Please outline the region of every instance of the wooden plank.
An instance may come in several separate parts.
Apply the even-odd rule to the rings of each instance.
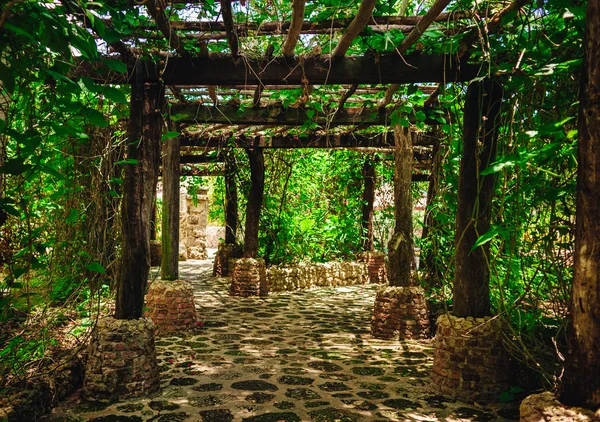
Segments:
[[[180,164],[192,164],[211,163],[224,162],[225,160],[223,155],[219,155],[211,157],[204,155],[180,155]]]
[[[391,121],[391,115],[394,109],[385,109],[357,107],[331,110],[325,109],[325,113],[320,113],[314,110],[307,110],[302,108],[266,107],[260,107],[246,108],[242,111],[238,106],[226,106],[214,107],[191,103],[171,105],[171,115],[178,115],[178,123],[249,125],[301,126],[308,121],[329,127],[343,125],[361,126],[384,125],[389,125]],[[428,117],[425,123],[432,125],[441,124],[434,118],[439,115],[430,110],[427,111]]]
[[[356,148],[381,147],[394,148],[394,142],[393,133],[387,133],[372,135],[358,135],[354,134],[332,135],[327,136],[318,134],[313,134],[305,138],[291,135],[284,135],[272,137],[259,136],[251,137],[241,137],[233,139],[217,137],[209,138],[202,136],[196,136],[182,135],[180,143],[182,147],[199,147],[209,149],[220,149],[230,147],[239,147],[244,148],[252,145],[264,148]],[[418,138],[415,144],[424,146],[433,144],[431,138],[423,136]]]
[[[479,74],[481,66],[456,61],[444,55],[424,55],[415,54],[402,57],[396,54],[377,56],[370,55],[332,59],[324,56],[304,58],[285,59],[281,57],[275,58],[265,65],[262,60],[242,58],[235,60],[228,56],[193,57],[187,58],[169,57],[167,61],[141,63],[146,81],[161,81],[167,85],[183,85],[187,86],[210,85],[224,85],[263,84],[298,86],[309,84],[317,85],[332,84],[347,84],[424,83],[469,81]],[[125,84],[130,83],[130,76],[108,71],[100,62],[96,64],[80,63],[73,76],[88,76],[100,83]]]

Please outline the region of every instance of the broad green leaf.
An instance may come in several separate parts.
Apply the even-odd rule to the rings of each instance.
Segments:
[[[107,121],[102,113],[94,109],[85,107],[82,111],[87,120],[95,126],[104,127],[108,126],[108,121]]]
[[[15,84],[15,80],[14,76],[9,67],[0,61],[0,85],[10,94],[14,93]]]
[[[102,274],[105,274],[105,268],[100,264],[96,262],[93,262],[86,265],[84,267],[90,271]]]
[[[66,219],[65,220],[66,224],[72,224],[78,220],[79,214],[78,210],[76,209],[71,209]]]
[[[104,88],[104,93],[105,97],[115,102],[123,104],[127,104],[128,103],[127,99],[121,90],[118,89],[113,87],[107,86],[105,87]]]
[[[124,159],[126,160],[121,160],[115,163],[117,165],[122,165],[131,164],[135,165],[138,164],[138,160],[134,159]]]
[[[106,67],[110,69],[119,73],[123,74],[127,73],[127,66],[122,61],[116,60],[104,60],[103,62]]]
[[[509,237],[508,236],[508,231],[498,226],[492,226],[488,231],[479,237],[471,249],[471,252],[475,250],[476,248],[481,246],[491,241],[495,237],[499,235],[505,238]]]
[[[181,134],[177,131],[169,131],[169,132],[162,134],[162,139],[163,141],[176,138]]]

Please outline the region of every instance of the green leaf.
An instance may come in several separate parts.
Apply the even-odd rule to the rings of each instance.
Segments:
[[[162,134],[162,139],[163,141],[176,138],[181,134],[177,131],[169,131],[169,132]]]
[[[126,160],[121,160],[115,163],[117,165],[133,164],[135,165],[139,163],[138,160],[132,159],[124,159]]]
[[[0,208],[7,212],[7,213],[16,217],[20,217],[20,212],[16,209],[12,203],[5,199],[0,198]]]
[[[72,224],[78,220],[79,214],[77,209],[71,209],[65,221],[67,225],[68,224]]]
[[[480,172],[480,175],[487,175],[496,173],[507,167],[512,167],[519,163],[518,157],[514,154],[509,154],[502,157],[492,164],[487,168]]]
[[[4,28],[18,35],[24,36],[32,41],[37,43],[37,40],[28,32],[24,30],[9,23],[5,23]]]
[[[489,242],[498,235],[500,235],[505,238],[509,237],[508,236],[508,231],[500,227],[496,226],[492,226],[489,231],[480,236],[475,243],[471,249],[470,252],[474,251],[476,248],[481,246]]]
[[[108,127],[108,121],[104,117],[102,113],[94,109],[85,107],[87,108],[82,109],[83,114],[91,124],[101,127]]]
[[[107,69],[108,68],[119,73],[123,74],[127,73],[127,68],[126,64],[121,61],[117,60],[106,60],[102,62],[106,65]]]
[[[106,272],[104,267],[100,264],[96,262],[93,262],[86,265],[84,267],[90,271],[102,274],[105,274]]]
[[[127,104],[128,103],[127,99],[121,90],[118,89],[113,87],[107,86],[105,87],[104,88],[104,93],[105,97],[115,102],[123,104]]]
[[[3,174],[17,175],[21,174],[32,166],[24,164],[24,158],[16,158],[7,160],[3,166],[0,166],[0,173]]]
[[[15,80],[14,76],[9,67],[0,61],[0,80],[4,89],[10,94],[14,93],[15,84]]]

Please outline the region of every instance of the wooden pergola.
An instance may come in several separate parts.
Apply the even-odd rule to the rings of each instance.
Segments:
[[[191,0],[174,0],[167,4],[163,1],[147,0],[141,6],[133,1],[126,5],[114,2],[114,7],[140,7],[140,23],[121,39],[108,44],[108,58],[120,60],[128,67],[122,74],[104,62],[82,64],[75,71],[100,83],[132,85],[128,135],[129,140],[123,188],[123,259],[117,299],[116,317],[128,319],[141,317],[149,268],[149,235],[152,207],[162,159],[163,200],[163,240],[162,279],[173,280],[178,278],[179,177],[183,174],[197,175],[224,174],[227,180],[227,242],[234,242],[236,222],[231,162],[227,151],[231,148],[245,148],[250,161],[252,186],[246,213],[245,256],[254,256],[258,248],[258,225],[264,181],[264,148],[325,148],[384,149],[406,158],[395,166],[404,166],[411,180],[427,180],[435,137],[423,136],[398,144],[398,131],[390,131],[402,102],[393,96],[404,84],[416,84],[426,98],[422,107],[403,113],[408,120],[433,125],[448,121],[449,116],[437,106],[436,99],[446,84],[469,81],[481,75],[485,65],[468,60],[468,54],[482,32],[490,33],[499,26],[503,17],[525,5],[528,0],[516,0],[500,10],[443,12],[451,0],[437,0],[423,16],[372,16],[377,0],[363,0],[353,18],[312,21],[305,14],[305,0],[293,0],[291,20],[283,22],[236,22],[230,0],[220,0],[220,21],[185,20],[173,12],[175,5],[199,6]],[[359,56],[347,56],[357,37],[389,30],[401,31],[405,36],[392,54],[369,53]],[[405,54],[433,24],[448,35],[465,32],[454,54],[428,54],[416,49],[412,54]],[[343,30],[330,54],[321,54],[322,48],[314,48],[311,54],[296,55],[300,38]],[[266,37],[266,48],[261,54],[241,48],[245,41],[256,36]],[[77,13],[76,7],[67,0],[62,3],[91,28],[95,28],[88,15]],[[228,53],[210,53],[210,46],[219,40],[227,40]],[[327,101],[311,108],[311,97],[323,93]],[[162,142],[163,127],[178,134]],[[110,18],[102,17],[103,25],[109,29],[115,24]],[[274,46],[282,40],[281,54],[274,56]],[[477,198],[470,198],[465,212],[472,208]],[[372,179],[370,169],[365,169],[366,180]],[[193,167],[211,162],[212,168]],[[493,151],[496,142],[491,135],[489,141]],[[471,122],[476,132],[481,122]],[[485,160],[493,160],[494,150]]]

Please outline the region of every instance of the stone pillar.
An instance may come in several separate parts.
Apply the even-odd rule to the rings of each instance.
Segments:
[[[438,317],[432,378],[432,386],[440,394],[446,395],[459,399],[483,402],[491,402],[498,401],[499,395],[510,388],[510,369],[508,365],[508,357],[503,347],[501,339],[502,323],[500,319],[489,317],[476,318],[472,317],[461,318],[448,314]]]
[[[186,199],[187,203],[187,223],[185,228],[186,232],[185,241],[188,259],[207,259],[206,242],[206,228],[208,224],[208,198],[207,196],[208,188],[201,188],[197,200],[197,204],[194,204],[194,199],[189,194]]]
[[[197,319],[195,306],[193,289],[190,283],[180,280],[169,281],[158,279],[151,283],[146,298],[146,308],[145,317],[151,318],[155,325],[155,334],[162,335],[185,331],[194,328],[197,324]]]
[[[576,407],[569,407],[564,405],[558,401],[554,393],[550,392],[544,392],[544,393],[532,395],[523,400],[520,406],[520,422],[540,422],[544,421],[553,422],[587,422],[598,421],[600,418],[600,411],[594,412],[590,410]]]
[[[369,279],[369,283],[387,283],[386,257],[384,253],[378,252],[367,251],[359,254],[358,261],[367,263]]]
[[[423,288],[416,286],[386,286],[379,289],[377,293],[373,315],[371,323],[371,335],[376,338],[385,339],[423,339],[429,337],[429,321],[426,302]]]
[[[160,241],[156,240],[151,240],[150,243],[150,263],[151,267],[156,267],[161,265],[162,255],[162,245]]]
[[[159,390],[160,384],[159,372],[156,357],[154,337],[154,323],[148,318],[133,319],[127,320],[108,317],[99,320],[92,333],[85,375],[83,391],[84,398],[88,400],[109,402],[114,400],[151,394]]]
[[[242,258],[243,249],[241,246],[233,244],[220,243],[215,257],[213,269],[213,277],[227,277],[229,274],[230,260],[236,258]]]
[[[230,260],[230,268],[232,280],[230,290],[230,295],[246,297],[251,296],[263,296],[268,294],[268,287],[266,275],[266,267],[264,259],[244,258]]]

